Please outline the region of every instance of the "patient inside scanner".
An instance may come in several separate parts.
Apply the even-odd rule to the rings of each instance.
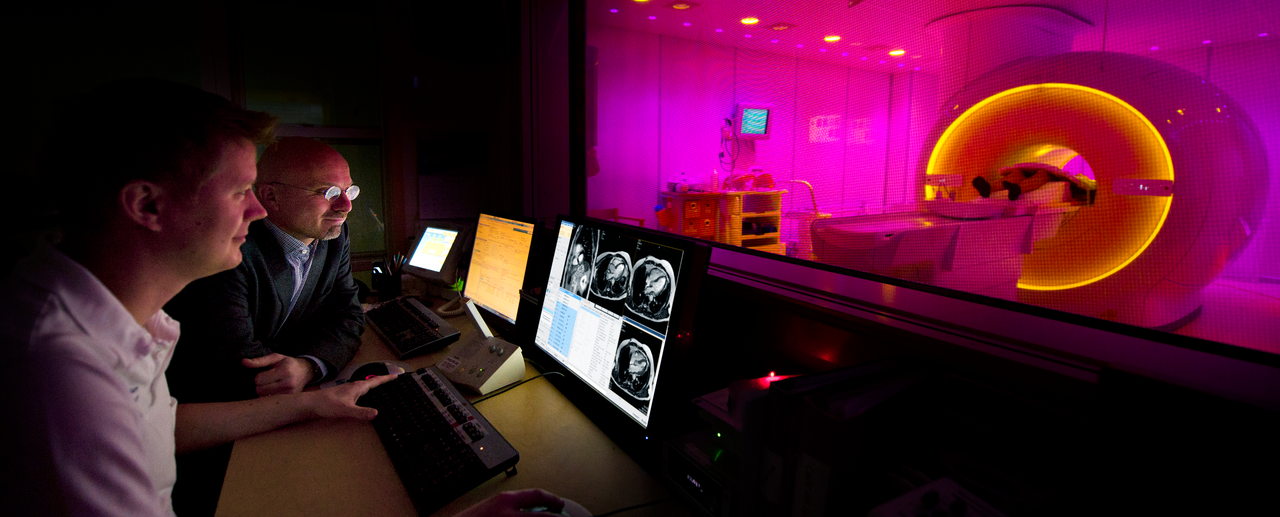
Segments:
[[[979,175],[963,185],[954,174],[949,186],[940,181],[917,211],[816,220],[813,227],[816,259],[828,264],[1011,300],[1017,300],[1017,284],[1022,272],[1022,256],[1032,253],[1037,242],[1054,236],[1061,224],[1096,200],[1096,181],[1082,173],[1071,174],[1054,165],[1028,162],[992,167],[990,173]],[[961,189],[971,189],[962,196]]]

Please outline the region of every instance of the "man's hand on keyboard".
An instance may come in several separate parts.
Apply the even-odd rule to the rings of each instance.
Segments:
[[[333,387],[304,393],[303,395],[312,397],[310,405],[317,418],[355,418],[365,420],[371,420],[378,414],[376,409],[356,405],[357,400],[372,388],[395,379],[398,375],[383,375],[362,380],[343,384]]]
[[[255,375],[256,392],[259,397],[279,394],[296,393],[301,392],[312,379],[312,363],[307,359],[286,356],[278,353],[272,353],[262,357],[243,359],[242,363],[245,367],[253,369],[270,368]]]

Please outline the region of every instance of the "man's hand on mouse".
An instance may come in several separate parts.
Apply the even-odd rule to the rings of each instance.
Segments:
[[[559,515],[565,504],[564,500],[549,492],[539,489],[529,489],[525,490],[503,492],[478,503],[455,515],[454,517],[531,517],[543,515]],[[547,512],[528,512],[532,508],[546,508]]]
[[[255,375],[256,392],[258,396],[263,397],[271,395],[301,392],[312,379],[312,365],[308,359],[291,357],[276,353],[272,353],[262,357],[243,359],[241,364],[250,369],[270,368]]]
[[[378,413],[376,409],[356,405],[357,400],[372,388],[395,379],[398,375],[382,375],[363,380],[346,383],[330,388],[306,392],[301,395],[310,397],[309,406],[313,411],[316,418],[355,418],[365,420],[372,420]]]

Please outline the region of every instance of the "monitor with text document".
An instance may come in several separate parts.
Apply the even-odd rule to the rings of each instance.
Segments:
[[[464,296],[483,309],[512,325],[516,323],[521,298],[520,293],[523,286],[536,226],[534,222],[496,216],[481,213],[476,227],[474,243],[464,291]]]
[[[646,229],[595,220],[562,216],[554,229],[556,239],[533,348],[564,368],[572,381],[587,388],[575,403],[625,448],[629,445],[617,433],[648,439],[659,415],[669,411],[679,398],[677,364],[691,343],[690,334],[698,291],[711,252],[706,244]]]

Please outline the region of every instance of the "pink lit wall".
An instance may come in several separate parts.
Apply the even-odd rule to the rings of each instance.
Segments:
[[[774,105],[769,139],[743,143],[734,172],[746,172],[750,166],[760,167],[776,180],[807,180],[814,186],[819,210],[839,215],[912,209],[917,158],[939,102],[937,78],[923,73],[884,74],[727,46],[589,24],[586,44],[598,47],[598,156],[601,172],[588,180],[589,208],[618,208],[625,215],[647,218],[646,226],[656,226],[653,210],[660,188],[684,174],[691,183],[705,182],[716,168],[722,181],[728,174],[720,165],[720,128],[738,103],[766,103]],[[799,184],[782,184],[791,194],[784,199],[784,211],[813,209],[807,189]]]

